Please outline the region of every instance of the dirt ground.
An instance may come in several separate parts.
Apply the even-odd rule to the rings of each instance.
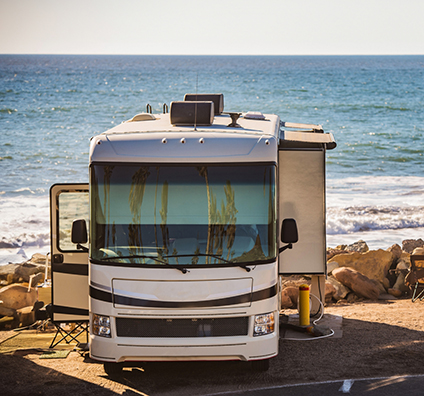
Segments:
[[[90,359],[87,352],[73,351],[64,359],[40,359],[44,350],[35,348],[35,344],[25,349],[13,350],[13,338],[0,343],[0,390],[3,395],[111,395],[115,394],[130,395],[209,395],[222,392],[236,393],[259,388],[288,384],[344,379],[366,378],[402,375],[424,374],[424,366],[421,361],[424,350],[424,302],[403,300],[367,302],[343,305],[331,305],[325,308],[325,314],[342,316],[342,336],[304,341],[281,340],[279,355],[271,361],[270,369],[265,373],[253,372],[247,363],[233,362],[213,362],[153,363],[144,364],[141,368],[125,369],[119,378],[110,378],[103,372],[103,365]],[[0,332],[0,342],[10,336],[11,332]]]

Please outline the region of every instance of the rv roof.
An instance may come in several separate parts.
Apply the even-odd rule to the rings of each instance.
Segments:
[[[193,125],[187,126],[175,126],[170,123],[170,118],[169,114],[159,114],[144,116],[140,114],[134,117],[130,120],[119,125],[103,133],[103,135],[137,133],[166,132],[187,132],[196,130],[200,132],[227,133],[231,133],[268,135],[278,137],[279,129],[279,116],[264,114],[264,119],[256,118],[258,119],[244,118],[245,114],[241,115],[237,122],[240,127],[228,127],[232,120],[229,114],[216,115],[212,125],[208,126],[197,126],[196,129]]]

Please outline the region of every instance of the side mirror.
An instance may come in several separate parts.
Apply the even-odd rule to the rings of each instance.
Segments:
[[[86,242],[88,241],[87,230],[86,221],[83,219],[73,220],[71,231],[71,237],[72,243],[77,244],[77,249],[80,249],[84,251],[88,251],[88,249],[80,244],[88,243]]]
[[[282,223],[281,234],[281,242],[286,243],[294,243],[298,242],[298,235],[297,224],[295,220],[293,219],[284,219]]]
[[[284,219],[282,223],[281,232],[281,242],[289,244],[285,246],[284,246],[279,249],[279,253],[280,253],[287,249],[291,249],[293,247],[292,244],[298,242],[298,233],[296,221],[293,219]]]

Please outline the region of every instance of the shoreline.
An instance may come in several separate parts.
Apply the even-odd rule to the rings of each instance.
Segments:
[[[376,250],[381,249],[385,250],[395,244],[402,245],[403,240],[415,239],[416,240],[420,238],[424,239],[424,227],[419,227],[415,228],[397,229],[393,230],[389,229],[385,230],[372,230],[346,234],[327,234],[326,238],[327,242],[327,248],[334,248],[340,245],[350,245],[360,241],[365,241],[370,250]],[[19,264],[28,260],[35,254],[41,254],[45,255],[50,252],[50,240],[47,244],[27,247],[23,246],[9,247],[2,248],[0,243],[0,267],[9,264]]]

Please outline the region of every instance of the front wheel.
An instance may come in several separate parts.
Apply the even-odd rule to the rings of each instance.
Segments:
[[[252,371],[253,370],[257,372],[264,372],[268,370],[269,369],[270,361],[271,360],[268,359],[264,360],[256,360],[251,362]]]
[[[120,375],[122,372],[122,365],[119,363],[110,362],[106,362],[102,365],[104,366],[104,371],[105,371],[107,375],[111,377]]]

